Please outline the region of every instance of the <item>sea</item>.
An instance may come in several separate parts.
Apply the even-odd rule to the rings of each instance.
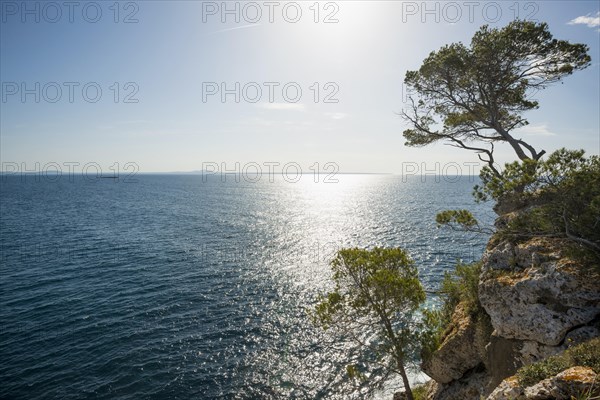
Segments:
[[[365,174],[338,174],[333,180],[321,175],[302,175],[300,179],[240,179],[236,176],[191,174],[139,174],[133,177],[102,178],[85,176],[0,175],[0,399],[330,399],[363,398],[348,389],[345,374],[347,355],[357,349],[323,346],[325,331],[313,325],[307,314],[319,295],[332,288],[329,262],[340,248],[402,247],[412,256],[428,294],[427,306],[436,306],[436,291],[445,271],[450,271],[458,261],[471,262],[481,258],[488,236],[436,227],[435,216],[440,210],[462,208],[472,209],[483,225],[493,223],[494,215],[489,204],[476,204],[470,192],[479,179],[472,176],[412,176]],[[369,397],[389,399],[399,383],[392,380],[384,391],[376,392]]]

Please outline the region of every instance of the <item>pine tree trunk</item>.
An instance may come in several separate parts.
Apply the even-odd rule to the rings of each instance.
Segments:
[[[414,399],[406,371],[403,364],[399,359],[398,362],[398,368],[399,368],[405,390],[406,395],[408,400],[414,400]]]

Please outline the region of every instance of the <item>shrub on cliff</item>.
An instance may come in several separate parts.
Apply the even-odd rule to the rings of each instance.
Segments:
[[[469,264],[458,262],[453,272],[445,272],[441,286],[440,293],[444,299],[444,307],[451,313],[459,302],[463,302],[466,306],[466,310],[472,314],[476,314],[481,308],[478,298],[478,287],[479,277],[481,273],[481,263],[477,262]]]
[[[480,174],[482,185],[476,185],[473,193],[477,201],[496,200],[496,210],[501,214],[512,213],[507,223],[496,232],[497,236],[516,242],[527,240],[535,236],[563,238],[600,257],[600,157],[596,156],[584,157],[584,150],[567,150],[563,148],[553,153],[545,160],[524,160],[505,165],[505,169],[499,174],[484,166]],[[436,218],[438,224],[453,228],[487,233],[468,210],[448,210],[438,214]]]
[[[595,373],[600,373],[600,336],[578,345],[574,346],[563,353],[559,355],[550,357],[539,362],[522,367],[516,374],[520,384],[524,387],[531,386],[543,380],[551,377],[571,367],[577,366],[588,367],[592,369]]]
[[[478,201],[491,199],[497,201],[501,207],[505,201],[513,205],[517,213],[499,233],[506,238],[517,241],[539,236],[565,238],[594,251],[600,253],[600,160],[599,156],[584,157],[584,151],[561,149],[551,154],[546,160],[529,160],[507,164],[500,177],[485,167],[481,173],[482,185],[474,187],[474,195]]]
[[[454,271],[445,273],[438,293],[442,301],[442,305],[438,309],[425,311],[425,324],[424,322],[425,331],[422,336],[422,347],[421,358],[426,361],[439,347],[447,329],[452,323],[452,317],[456,307],[460,303],[464,304],[465,309],[476,322],[480,323],[478,329],[483,329],[489,318],[481,306],[478,299],[478,284],[481,271],[481,262],[466,264],[459,262],[456,266]]]

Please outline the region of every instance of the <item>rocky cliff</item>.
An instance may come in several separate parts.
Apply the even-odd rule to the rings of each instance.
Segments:
[[[569,347],[600,335],[600,278],[597,267],[586,265],[572,252],[572,245],[563,239],[535,237],[517,242],[496,236],[490,242],[482,260],[482,268],[478,288],[479,303],[487,316],[476,318],[466,313],[460,303],[455,309],[450,326],[446,330],[438,350],[423,364],[423,370],[433,379],[428,385],[427,398],[434,400],[458,399],[462,400],[486,398],[490,400],[513,399],[570,399],[574,393],[599,384],[596,370],[580,367],[571,368],[529,387],[521,387],[514,375],[519,368],[563,352]],[[499,219],[497,224],[505,224],[506,216]]]
[[[593,369],[586,367],[576,366],[567,369],[549,378],[542,380],[536,384],[525,387],[521,385],[516,377],[510,377],[506,379],[489,395],[488,400],[513,400],[517,399],[530,400],[573,399],[582,398],[586,399],[597,398],[596,396],[600,395],[600,389],[597,385],[599,376]]]

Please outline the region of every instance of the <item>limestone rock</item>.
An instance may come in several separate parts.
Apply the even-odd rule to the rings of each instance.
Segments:
[[[534,341],[547,345],[555,346],[560,344],[569,330],[591,321],[600,314],[600,286],[596,277],[586,276],[591,272],[586,272],[549,248],[548,243],[537,240],[516,246],[506,243],[501,244],[488,251],[485,258],[479,286],[479,299],[491,319],[495,335],[511,339]],[[512,270],[506,272],[503,263],[511,263]]]
[[[556,243],[549,239],[535,238],[525,243],[513,244],[507,241],[502,241],[484,252],[482,259],[485,270],[523,270],[530,267],[538,265],[544,262],[560,260],[561,256]]]
[[[600,329],[595,326],[583,326],[573,330],[568,333],[565,338],[565,347],[571,347],[576,345],[587,341],[593,338],[600,336]]]
[[[451,382],[447,384],[439,384],[430,386],[430,389],[427,393],[427,400],[436,400],[479,399],[486,393],[487,379],[488,379],[486,373],[476,368],[468,372],[460,379]]]
[[[541,400],[560,399],[568,400],[585,392],[594,391],[592,387],[598,377],[596,373],[590,368],[577,366],[568,369],[551,378],[542,381],[535,385],[525,389],[525,398],[529,400]],[[596,387],[596,392],[600,393],[600,388]]]
[[[588,393],[594,395],[600,394],[600,387],[594,384],[599,377],[591,368],[577,366],[568,369],[560,373],[555,376],[544,380],[532,386],[525,388],[521,387],[515,376],[505,379],[487,398],[487,400],[512,400],[516,399],[531,400],[568,400],[575,398],[583,393]]]
[[[533,363],[538,362],[551,356],[557,355],[566,349],[566,346],[552,346],[544,345],[538,342],[534,341],[521,341],[521,347],[518,352],[517,358],[519,362],[519,366],[532,364]]]
[[[520,367],[534,363],[560,353],[566,349],[567,345],[557,346],[549,346],[533,341],[527,341],[503,338],[494,335],[490,337],[489,342],[486,347],[485,366],[490,378],[488,390],[491,391],[506,378],[514,375]]]
[[[432,379],[427,384],[426,400],[436,400],[436,397],[440,395],[440,394],[443,390],[443,384],[439,383]]]
[[[600,377],[588,368],[576,367],[526,388],[521,386],[514,375],[519,368],[562,352],[571,346],[600,335],[600,276],[590,268],[585,268],[566,254],[565,240],[553,238],[533,238],[526,242],[515,244],[498,237],[490,241],[484,256],[478,291],[479,301],[489,316],[491,325],[479,326],[459,305],[453,316],[453,322],[446,333],[440,348],[422,370],[437,381],[430,385],[427,395],[427,400],[474,399],[486,398],[490,400],[525,400],[562,399],[571,400],[571,396],[589,389],[596,378],[596,390],[600,392]]]
[[[492,248],[485,251],[482,258],[483,264],[487,269],[496,270],[510,270],[514,265],[515,254],[514,247],[511,243],[503,242],[498,245]]]
[[[513,376],[502,381],[496,388],[487,398],[487,400],[513,400],[518,398],[524,394],[524,390],[519,384],[518,379],[514,376]]]
[[[518,357],[522,348],[522,341],[508,339],[496,336],[492,336],[486,348],[486,356],[485,363],[486,369],[490,377],[490,391],[504,379],[514,374],[522,364]]]
[[[432,355],[431,359],[423,363],[422,368],[424,372],[436,381],[440,383],[448,383],[454,380],[461,378],[465,372],[480,364],[482,361],[477,348],[474,344],[476,333],[476,324],[465,310],[463,304],[458,304],[452,318],[452,324],[446,333],[440,348]]]

